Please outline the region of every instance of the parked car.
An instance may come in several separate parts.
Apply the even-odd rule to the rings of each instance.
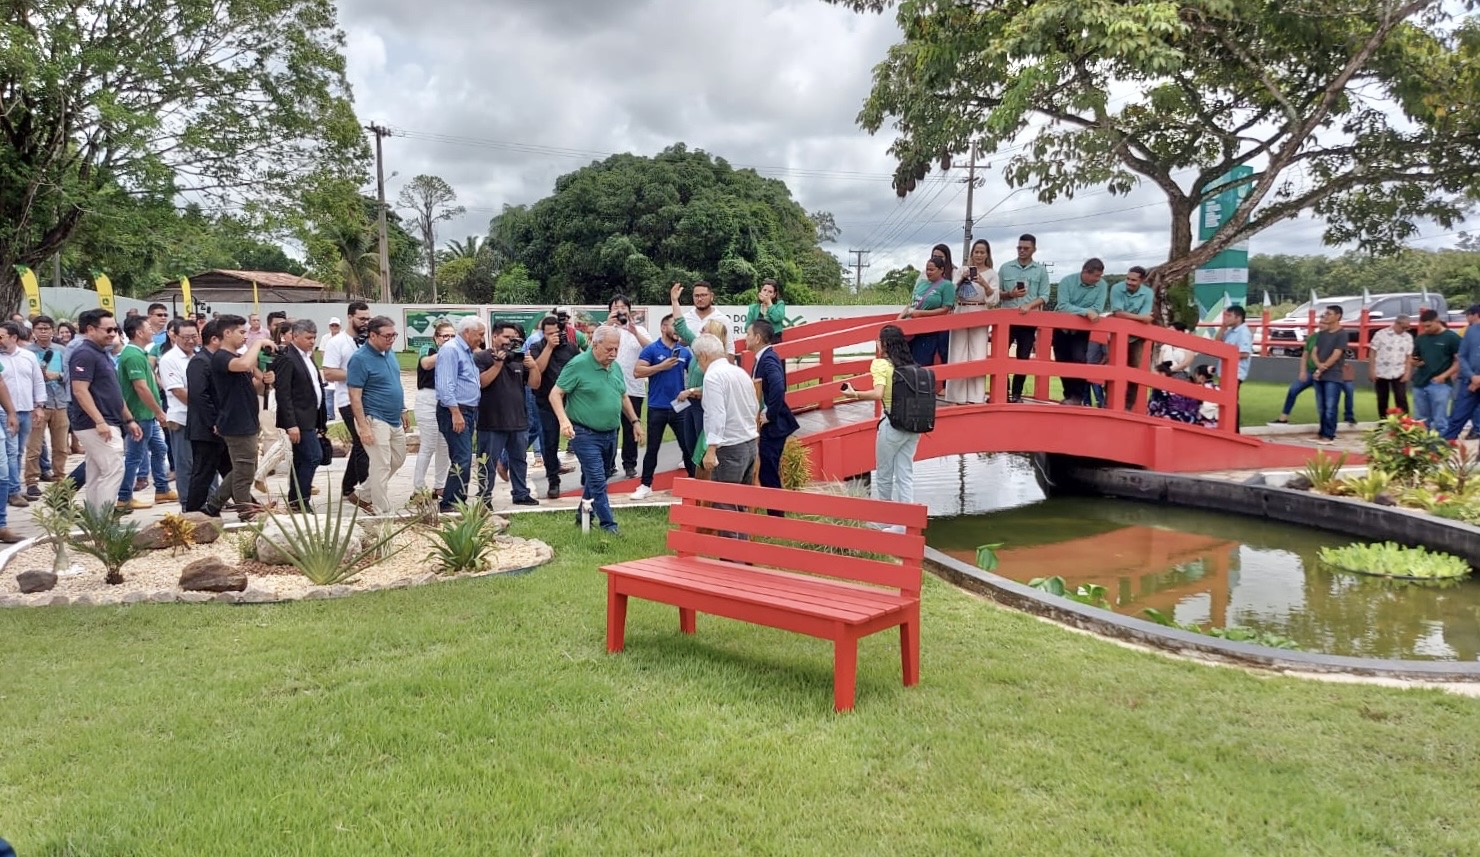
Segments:
[[[1419,312],[1425,308],[1435,309],[1446,322],[1452,321],[1446,300],[1442,294],[1411,292],[1373,295],[1366,302],[1362,296],[1336,296],[1318,299],[1315,304],[1317,319],[1327,306],[1338,305],[1343,309],[1343,325],[1353,346],[1358,342],[1362,308],[1367,307],[1371,323],[1390,320],[1398,315],[1406,315],[1416,323]],[[1310,303],[1304,303],[1282,319],[1272,322],[1267,335],[1271,343],[1270,354],[1277,356],[1301,356],[1308,330]],[[1348,350],[1348,357],[1356,357],[1354,347]]]

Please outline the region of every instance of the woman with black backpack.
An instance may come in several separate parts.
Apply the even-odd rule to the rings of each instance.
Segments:
[[[874,388],[867,391],[856,390],[845,383],[841,392],[853,399],[883,401],[885,416],[879,423],[876,441],[876,471],[872,486],[872,496],[876,499],[913,503],[913,462],[920,434],[933,428],[935,412],[935,384],[933,372],[917,363],[901,328],[892,324],[882,327],[876,346],[876,357],[869,366]]]

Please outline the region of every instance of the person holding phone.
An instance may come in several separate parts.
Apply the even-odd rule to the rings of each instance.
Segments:
[[[1036,252],[1036,236],[1024,233],[1018,240],[1016,247],[1016,258],[1005,263],[998,271],[998,279],[1001,284],[1001,307],[1014,308],[1024,313],[1045,308],[1049,300],[1051,288],[1047,268],[1033,259]],[[1009,331],[1017,360],[1031,359],[1036,343],[1037,328],[1030,326],[1015,326]],[[1027,375],[1014,375],[1011,379],[1008,402],[1020,402]],[[1035,394],[1042,395],[1042,391],[1035,390]]]
[[[692,355],[677,339],[673,315],[669,314],[660,322],[660,338],[644,347],[635,365],[634,373],[648,384],[648,395],[646,418],[646,434],[649,440],[642,465],[641,483],[631,496],[635,500],[645,499],[651,494],[659,453],[666,431],[671,427],[677,437],[687,475],[693,478],[695,466],[692,460],[693,438],[682,426],[683,412],[691,406],[678,401],[684,390]]]
[[[957,283],[955,313],[976,312],[995,307],[1001,302],[998,276],[993,266],[990,244],[986,239],[978,239],[972,244],[967,263],[962,269]],[[984,360],[988,355],[989,331],[984,327],[954,330],[950,338],[947,362],[954,363]],[[986,401],[986,383],[984,375],[945,381],[945,399],[954,404],[981,403]]]
[[[932,255],[925,265],[924,275],[916,285],[911,297],[911,304],[901,312],[899,318],[903,320],[919,317],[927,317],[947,314],[952,311],[955,300],[955,288],[949,278],[950,265],[948,260],[938,255]],[[915,333],[910,340],[910,347],[919,365],[928,366],[936,363],[941,350],[940,346],[949,334],[943,332]]]

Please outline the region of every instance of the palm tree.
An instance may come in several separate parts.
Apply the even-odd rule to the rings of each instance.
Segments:
[[[378,241],[367,225],[355,223],[335,223],[326,228],[326,235],[334,245],[340,257],[336,267],[344,285],[346,301],[352,297],[378,294],[380,286]]]
[[[477,258],[482,248],[480,236],[468,236],[463,242],[453,240],[446,242],[446,248],[439,255],[439,262],[443,263],[458,258]]]

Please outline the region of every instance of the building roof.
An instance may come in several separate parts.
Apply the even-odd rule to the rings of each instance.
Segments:
[[[261,287],[309,289],[307,290],[322,291],[329,288],[324,284],[306,277],[279,272],[234,270],[230,269],[212,269],[192,276],[191,279],[214,274],[241,280],[248,285],[254,281]]]

